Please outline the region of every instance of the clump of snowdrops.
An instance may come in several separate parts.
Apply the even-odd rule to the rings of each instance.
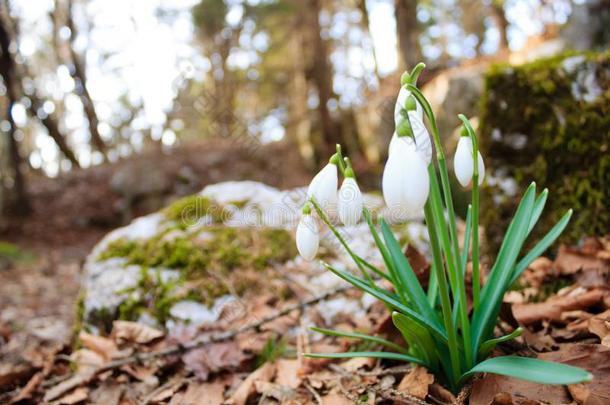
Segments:
[[[537,193],[535,183],[531,184],[525,192],[508,228],[496,259],[483,285],[480,280],[478,226],[479,222],[479,187],[484,180],[485,166],[478,147],[476,134],[467,118],[461,114],[462,127],[454,159],[454,174],[462,186],[471,188],[471,202],[468,208],[464,238],[460,250],[447,166],[434,115],[427,100],[416,86],[417,77],[425,65],[419,64],[411,71],[403,74],[395,111],[396,128],[389,147],[389,156],[383,173],[382,190],[389,212],[407,214],[424,213],[432,255],[432,262],[427,291],[422,287],[387,222],[381,217],[377,223],[363,205],[362,197],[350,160],[342,155],[340,145],[327,164],[311,181],[296,234],[296,243],[301,256],[307,260],[315,259],[319,244],[319,222],[326,224],[353,259],[362,277],[323,263],[327,269],[358,288],[382,301],[391,312],[394,325],[401,333],[406,344],[400,345],[377,336],[317,328],[313,330],[329,335],[365,340],[384,347],[384,351],[333,353],[308,353],[309,357],[341,358],[368,357],[396,360],[424,365],[455,392],[473,375],[484,372],[500,374],[545,384],[572,384],[591,380],[591,374],[579,368],[525,357],[511,356],[490,357],[496,345],[518,337],[522,333],[521,327],[504,336],[493,336],[504,294],[533,260],[543,253],[556,239],[568,224],[572,211],[568,211],[546,235],[525,255],[520,254],[525,241],[541,215],[547,199],[547,189]],[[355,225],[364,217],[385,264],[385,268],[376,267],[354,252],[332,223],[328,212],[336,210],[343,225]],[[467,303],[465,273],[469,259],[472,263],[472,310]],[[382,288],[379,282],[382,278],[391,283],[392,289]],[[345,178],[338,189],[339,173]],[[423,121],[425,116],[429,125],[431,136]]]

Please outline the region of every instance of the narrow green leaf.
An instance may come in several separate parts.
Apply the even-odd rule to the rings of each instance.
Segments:
[[[422,360],[412,356],[398,353],[369,351],[367,352],[354,352],[332,353],[304,353],[303,356],[310,358],[327,358],[334,359],[355,358],[359,358],[363,357],[368,358],[376,358],[394,360],[409,362],[417,364],[424,365]]]
[[[469,205],[468,208],[465,223],[466,224],[464,236],[463,247],[461,254],[460,261],[460,274],[465,278],[467,265],[470,246],[470,240],[472,225],[471,221],[472,211],[472,205]],[[454,324],[457,324],[459,313],[460,307],[459,309],[460,301],[455,299],[453,307],[453,320]]]
[[[537,198],[534,206],[534,210],[532,214],[532,218],[531,218],[527,233],[529,234],[538,221],[544,209],[547,200],[548,194],[548,189],[545,188],[540,194]]]
[[[549,362],[537,359],[514,356],[505,356],[488,359],[478,364],[462,376],[462,381],[476,373],[487,372],[516,378],[542,384],[549,384],[562,385],[573,384],[592,381],[592,374],[583,369],[559,363]]]
[[[356,332],[351,332],[335,330],[325,329],[326,328],[311,327],[310,330],[317,332],[330,336],[342,337],[354,339],[359,339],[369,341],[375,343],[380,344],[390,349],[403,353],[407,353],[407,350],[403,347],[395,343],[379,337]]]
[[[385,246],[382,241],[374,225],[370,211],[367,208],[363,208],[363,216],[368,225],[376,245],[381,254],[389,274],[389,280],[393,285],[397,284],[396,276],[394,267],[391,258],[390,254]]]
[[[409,297],[414,306],[423,314],[432,319],[436,319],[439,322],[438,316],[429,303],[426,295],[413,270],[388,224],[382,218],[381,223],[382,234],[395,267],[396,277],[400,282],[401,286],[406,290]]]
[[[486,341],[480,346],[478,354],[478,358],[483,359],[487,357],[498,344],[512,340],[521,335],[523,331],[522,327],[517,327],[512,333],[496,338],[490,339]]]
[[[520,276],[527,267],[538,257],[548,249],[561,234],[568,224],[573,212],[570,208],[563,216],[553,228],[518,262],[513,273],[508,285],[512,285]]]
[[[412,347],[416,347],[429,367],[437,369],[438,363],[438,355],[431,336],[428,331],[406,316],[398,312],[393,312],[392,317],[393,323],[400,332],[411,348]]]
[[[495,263],[486,282],[481,294],[481,305],[475,309],[472,325],[472,332],[473,352],[477,354],[479,344],[489,330],[491,325],[495,323],[494,315],[499,302],[501,301],[506,289],[506,285],[511,276],[511,272],[526,237],[535,198],[535,183],[531,183],[523,197],[509,226]]]
[[[346,272],[334,268],[326,263],[323,263],[326,268],[341,278],[360,289],[379,299],[396,310],[409,317],[422,326],[429,330],[444,342],[447,342],[447,332],[433,319],[431,319],[413,310],[402,303],[394,296],[390,295],[387,291],[377,288],[373,288],[365,281]]]

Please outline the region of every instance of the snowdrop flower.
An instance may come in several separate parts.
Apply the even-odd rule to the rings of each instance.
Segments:
[[[416,149],[414,144],[399,138],[392,152],[389,157],[384,170],[382,181],[382,189],[385,202],[388,207],[393,210],[399,210],[400,214],[418,213],[422,210],[427,200],[429,192],[429,177],[425,159]]]
[[[307,204],[303,210],[303,214],[297,227],[296,234],[296,243],[299,254],[307,261],[312,261],[316,256],[319,245],[319,234],[317,225],[315,220],[311,213],[311,208]]]
[[[330,162],[313,178],[308,188],[307,195],[307,200],[313,198],[318,205],[327,212],[332,211],[336,207],[337,201],[338,176],[336,164]]]
[[[468,136],[460,136],[457,146],[454,158],[454,170],[456,177],[460,184],[464,187],[468,186],[472,179],[474,170],[473,159],[472,155],[473,151],[472,139]],[[483,181],[485,173],[485,166],[479,150],[477,158],[478,166],[478,184],[481,185]]]
[[[419,103],[411,96],[411,92],[402,86],[399,92],[395,106],[394,115],[395,123],[397,126],[402,118],[401,110],[405,109],[409,110],[411,108],[406,108],[410,103],[415,105],[413,109],[421,121],[423,118],[423,109]]]
[[[348,167],[345,174],[346,176],[339,191],[338,212],[341,222],[345,225],[352,226],[357,224],[361,217],[363,206],[363,200],[361,192],[355,179],[351,167]]]
[[[411,126],[411,128],[415,141],[409,137],[399,137],[395,131],[391,139],[388,151],[388,155],[392,154],[399,140],[400,141],[410,144],[415,143],[416,150],[422,155],[427,164],[430,164],[432,157],[432,142],[429,133],[422,120],[418,116],[415,111],[409,111],[408,115]]]

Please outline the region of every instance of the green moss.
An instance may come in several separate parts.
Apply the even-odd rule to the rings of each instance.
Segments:
[[[610,199],[610,155],[608,151],[610,140],[610,53],[596,54],[577,54],[571,53],[516,67],[501,65],[493,67],[486,76],[481,115],[481,147],[491,171],[514,178],[519,190],[516,196],[503,196],[497,186],[483,194],[481,223],[485,225],[490,246],[495,249],[500,242],[516,207],[518,198],[531,181],[536,181],[540,190],[547,186],[550,195],[544,213],[529,242],[537,240],[571,207],[575,213],[561,240],[572,243],[585,235],[604,235],[610,228],[610,211],[607,206]],[[580,95],[590,84],[584,79],[592,73],[602,93],[597,98],[584,101]]]
[[[216,203],[208,198],[197,195],[192,195],[176,201],[162,211],[165,216],[168,220],[176,222],[179,229],[186,229],[197,224],[200,219],[207,215],[211,218],[212,222],[217,223],[221,223],[230,218],[230,212],[221,205]]]

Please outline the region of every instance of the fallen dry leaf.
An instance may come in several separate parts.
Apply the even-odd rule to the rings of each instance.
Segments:
[[[197,405],[202,403],[202,399],[205,398],[206,405],[220,405],[223,403],[224,399],[225,384],[221,381],[217,381],[213,382],[207,383],[190,382],[182,398],[181,404],[186,405]]]
[[[276,361],[277,373],[275,382],[280,385],[295,389],[300,386],[302,381],[299,375],[300,362],[295,359],[279,359]]]
[[[487,374],[474,382],[470,399],[470,405],[487,405],[491,403],[503,403],[519,405],[534,401],[534,403],[563,404],[567,404],[571,402],[569,392],[565,386],[538,384],[514,378],[492,374]]]
[[[113,327],[111,335],[115,340],[121,344],[123,343],[130,342],[140,344],[146,344],[151,342],[164,336],[164,332],[139,323],[117,320],[113,322]]]
[[[273,398],[277,400],[283,404],[287,404],[294,401],[296,396],[296,392],[291,388],[277,384],[265,381],[256,381],[255,386],[256,392],[262,395],[267,398]]]
[[[354,372],[362,368],[370,368],[374,366],[377,360],[373,358],[361,357],[353,358],[346,361],[340,364],[341,367],[347,371]]]
[[[340,394],[335,393],[331,393],[322,397],[322,401],[323,405],[353,405],[353,402],[344,396]]]
[[[91,372],[95,370],[104,364],[108,359],[101,354],[95,351],[88,349],[79,349],[71,354],[70,358],[74,363],[78,371],[84,373]]]
[[[555,262],[556,267],[557,267],[562,275],[571,275],[581,271],[585,272],[590,271],[608,271],[608,261],[596,257],[596,251],[593,249],[585,254],[577,249],[570,248],[566,246],[562,245],[559,249]]]
[[[54,400],[60,397],[66,393],[81,385],[88,383],[92,378],[93,374],[89,372],[85,373],[78,373],[74,375],[68,379],[56,385],[51,388],[45,393],[44,400],[45,402],[49,402]]]
[[[407,374],[402,379],[397,389],[400,391],[424,400],[428,394],[429,387],[434,381],[434,376],[429,373],[427,369],[421,366],[416,366]]]
[[[112,339],[94,335],[84,332],[79,332],[79,339],[83,347],[92,351],[102,356],[105,362],[111,359],[121,357],[129,354],[126,352],[121,352],[118,348],[116,344]]]
[[[606,310],[605,312],[595,315],[589,319],[588,318],[587,324],[588,330],[593,334],[597,335],[601,339],[601,344],[605,346],[610,347],[610,310]]]
[[[235,405],[244,405],[250,396],[256,392],[255,385],[256,381],[270,382],[274,376],[276,371],[276,365],[273,363],[266,363],[254,371],[246,378],[233,394],[230,399],[230,402]]]
[[[71,405],[79,403],[86,400],[88,397],[89,389],[86,387],[79,387],[70,393],[62,397],[53,403],[59,405]]]
[[[204,381],[208,378],[210,373],[216,372],[226,368],[233,368],[238,366],[247,358],[239,348],[237,342],[231,341],[212,344],[196,349],[188,351],[181,357],[188,371],[192,371],[200,380]]]
[[[90,401],[95,404],[114,405],[118,405],[125,388],[124,386],[115,382],[103,382],[98,388],[91,392],[90,397]]]
[[[585,291],[577,288],[564,295],[557,295],[552,297],[541,303],[535,303],[513,304],[512,309],[513,315],[518,322],[524,325],[528,325],[533,324],[542,320],[561,321],[562,313],[568,311],[583,310],[593,306],[601,302],[608,294],[608,290],[596,289]]]
[[[600,405],[610,403],[610,348],[602,345],[586,344],[571,344],[563,346],[559,351],[545,353],[541,353],[538,357],[544,360],[559,362],[579,367],[586,369],[594,375],[593,381],[587,384],[581,384],[572,390],[577,390],[578,394],[581,398],[586,398],[585,405]]]

